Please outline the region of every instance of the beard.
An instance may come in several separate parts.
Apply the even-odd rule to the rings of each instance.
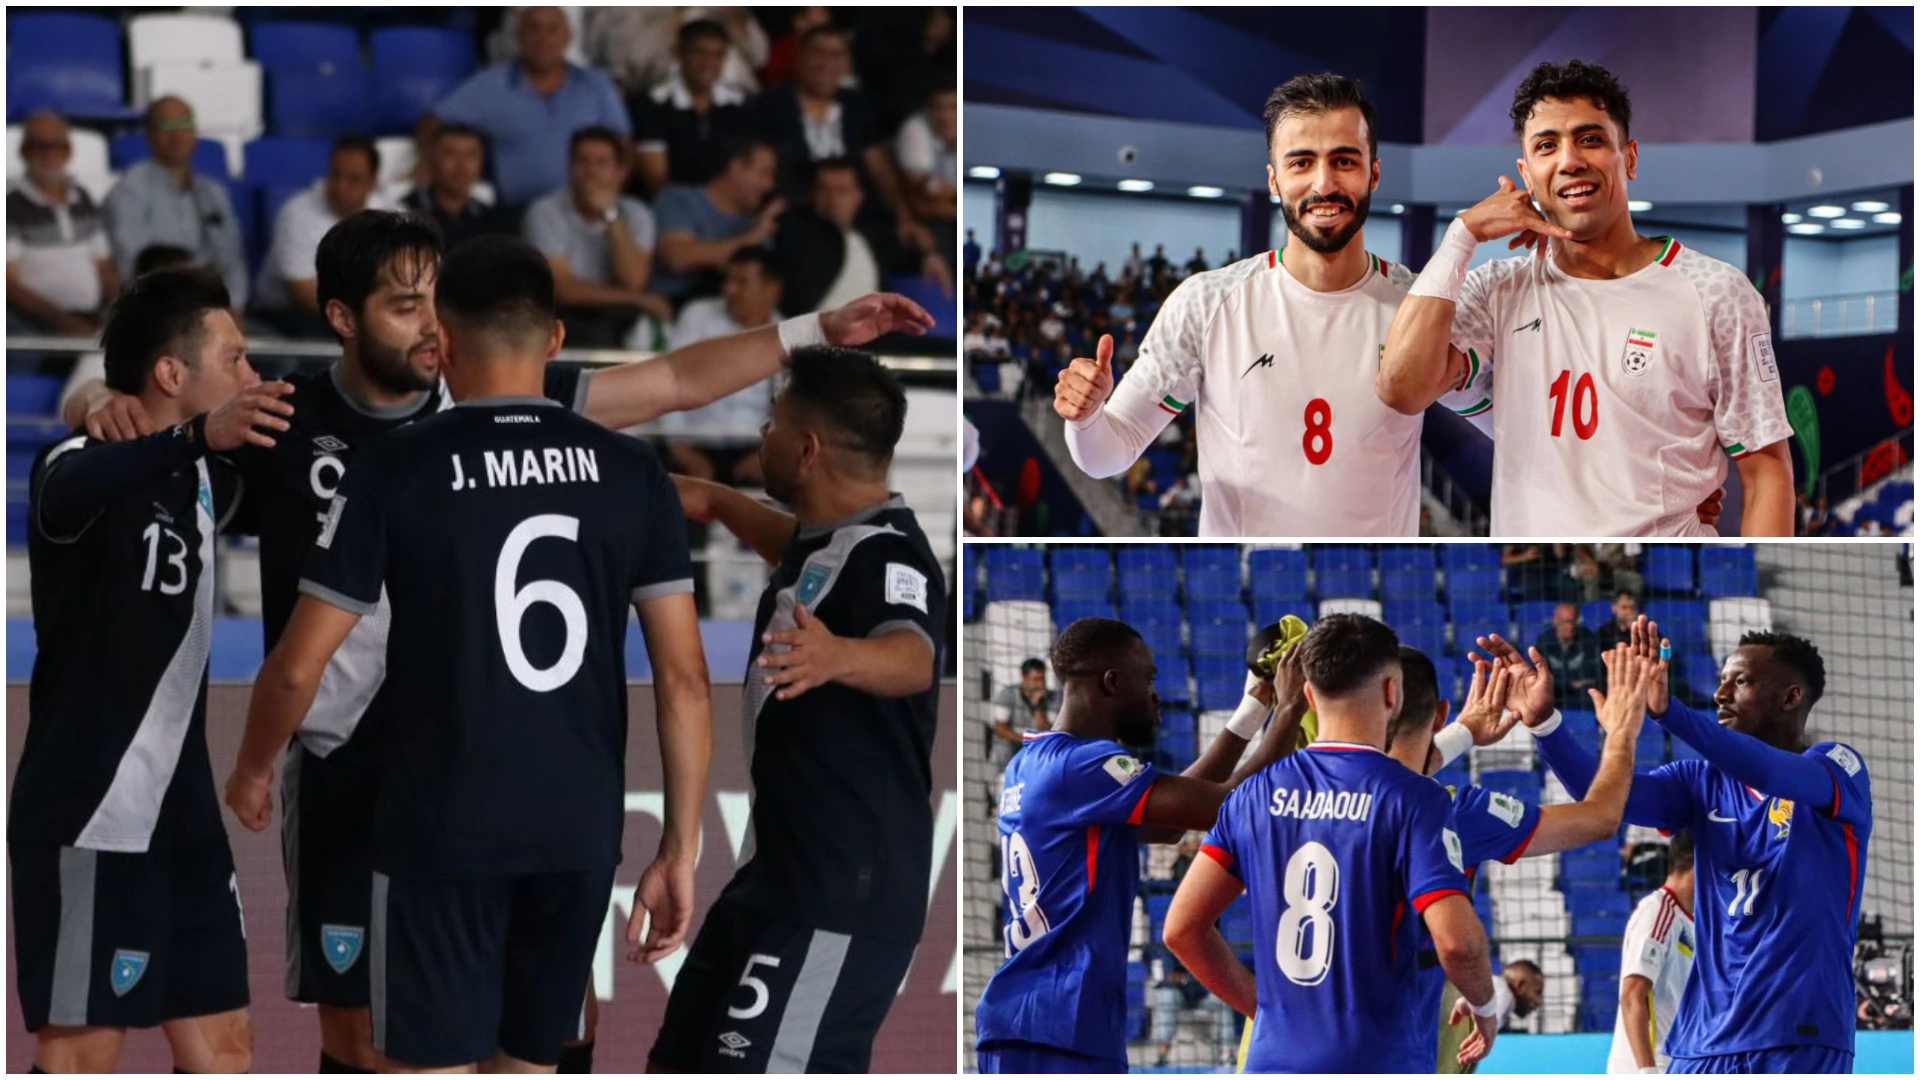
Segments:
[[[1281,208],[1290,233],[1310,249],[1321,254],[1333,254],[1342,250],[1363,227],[1369,213],[1371,195],[1369,191],[1356,205],[1343,194],[1304,199],[1297,208],[1283,202]],[[1325,233],[1310,223],[1306,216],[1311,208],[1318,205],[1335,205],[1352,211],[1351,219],[1346,226],[1333,233]]]
[[[413,352],[430,344],[438,345],[433,339],[424,340],[404,349],[388,347],[369,338],[364,342],[361,353],[363,370],[369,379],[387,391],[395,393],[412,393],[431,389],[438,383],[438,376],[418,372],[409,361]]]

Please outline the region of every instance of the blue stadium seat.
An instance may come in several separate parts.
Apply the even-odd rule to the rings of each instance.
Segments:
[[[991,601],[1026,600],[1044,600],[1044,572],[1039,551],[1034,549],[994,547],[989,549],[984,560],[987,598]]]
[[[1242,663],[1240,673],[1226,676],[1203,677],[1198,679],[1197,707],[1204,711],[1236,709],[1244,696],[1245,669]]]
[[[1372,598],[1374,594],[1371,571],[1363,569],[1335,568],[1316,571],[1314,594],[1319,598]]]
[[[1435,567],[1432,547],[1424,544],[1386,544],[1379,547],[1377,555],[1379,569],[1384,572],[1399,570],[1422,570],[1431,575]]]
[[[1707,598],[1734,597],[1751,597],[1759,595],[1759,585],[1754,550],[1745,546],[1708,546],[1699,551],[1699,574],[1701,591]]]
[[[1185,704],[1191,701],[1193,696],[1189,685],[1187,661],[1176,654],[1168,656],[1156,654],[1157,671],[1154,687],[1164,704]]]
[[[1241,649],[1243,654],[1248,623],[1247,608],[1238,598],[1218,600],[1192,600],[1185,606],[1189,624],[1195,626],[1205,623],[1225,623],[1235,626],[1242,635]]]
[[[959,334],[955,305],[939,280],[920,274],[890,274],[883,277],[882,288],[887,291],[903,295],[921,305],[934,319],[933,324],[926,332],[929,337],[958,338]]]
[[[1086,569],[1064,568],[1056,565],[1052,575],[1053,594],[1058,601],[1106,600],[1111,591],[1111,573],[1104,569]]]
[[[1239,659],[1243,665],[1246,652],[1247,636],[1244,623],[1212,622],[1194,622],[1191,627],[1191,651],[1196,658],[1204,656],[1225,656]]]
[[[1097,570],[1110,575],[1112,568],[1112,560],[1110,551],[1102,546],[1082,544],[1051,545],[1047,549],[1047,561],[1055,573],[1070,569],[1079,570]]]
[[[1616,1026],[1618,1001],[1617,994],[1612,1001],[1599,1000],[1581,1003],[1578,1013],[1578,1033],[1604,1033],[1613,1031]]]
[[[1255,624],[1261,627],[1273,625],[1286,615],[1292,614],[1311,626],[1315,618],[1314,605],[1309,601],[1294,599],[1283,600],[1264,595],[1256,591],[1253,598],[1253,612]]]
[[[1160,570],[1173,571],[1178,567],[1172,545],[1129,544],[1117,547],[1114,560],[1123,576],[1145,570]]]
[[[1395,629],[1401,645],[1417,649],[1436,662],[1437,675],[1441,678],[1441,696],[1450,697],[1445,678],[1448,673],[1438,671],[1439,660],[1446,659],[1446,628],[1444,624],[1423,623],[1397,624],[1390,617],[1386,622]]]
[[[332,23],[295,21],[258,23],[250,31],[250,56],[263,68],[275,75],[286,72],[325,73],[363,70],[360,36],[353,28]]]
[[[1131,545],[1119,549],[1116,555],[1117,573],[1116,578],[1123,605],[1129,600],[1171,601],[1175,594],[1177,571],[1173,554],[1170,548]]]
[[[1166,744],[1155,747],[1154,762],[1158,768],[1171,773],[1182,773],[1197,760],[1198,754],[1191,744]]]
[[[1218,545],[1191,545],[1181,547],[1181,561],[1189,574],[1197,570],[1209,570],[1229,572],[1237,578],[1240,570],[1240,553],[1238,548]]]
[[[1648,722],[1643,725],[1635,746],[1635,766],[1637,770],[1648,770],[1661,764],[1666,760],[1666,752],[1667,734],[1664,728],[1657,724]]]
[[[1177,632],[1184,619],[1180,607],[1170,599],[1131,599],[1123,595],[1120,604],[1120,619],[1138,629],[1150,624],[1170,624]]]
[[[135,165],[152,157],[151,149],[144,133],[136,131],[119,135],[109,141],[109,164],[117,172],[123,172]],[[227,179],[230,175],[229,162],[223,145],[215,140],[202,138],[197,140],[191,163],[192,172],[220,179]]]
[[[1647,587],[1657,592],[1670,593],[1692,593],[1695,588],[1692,545],[1654,545],[1646,549],[1643,574]]]
[[[1433,572],[1429,569],[1394,569],[1383,571],[1381,577],[1381,596],[1384,601],[1406,600],[1411,601],[1432,601],[1436,593]]]
[[[1420,625],[1444,628],[1448,621],[1446,609],[1437,601],[1424,598],[1396,600],[1389,598],[1383,601],[1383,620],[1397,631],[1407,626]]]
[[[328,73],[286,70],[269,73],[267,83],[267,128],[275,137],[332,139],[342,135],[359,133],[365,130],[370,109],[368,76],[356,66]]]
[[[1178,621],[1155,621],[1135,623],[1124,618],[1139,632],[1158,662],[1163,665],[1178,660],[1183,654],[1181,628]]]
[[[978,617],[978,589],[969,584],[962,587],[963,607],[963,621],[971,623]]]
[[[998,394],[1002,387],[1000,363],[993,361],[975,363],[969,366],[979,391],[985,394]]]
[[[12,416],[54,416],[65,380],[62,376],[8,372],[6,379],[6,412]]]
[[[1189,569],[1186,574],[1185,594],[1189,601],[1198,600],[1239,600],[1243,594],[1237,568],[1231,571],[1215,569]]]
[[[1705,651],[1710,645],[1706,624],[1706,607],[1704,602],[1695,600],[1656,600],[1648,603],[1646,613],[1657,625],[1662,636],[1671,640],[1675,654]]]
[[[1371,571],[1374,567],[1374,554],[1372,549],[1356,545],[1328,545],[1311,549],[1310,560],[1314,569],[1321,572],[1332,570],[1364,570]]]
[[[1160,724],[1157,734],[1157,744],[1161,747],[1184,747],[1189,754],[1193,752],[1197,742],[1197,721],[1193,714],[1184,710],[1170,710],[1162,711]]]
[[[1554,601],[1521,601],[1514,608],[1516,641],[1523,649],[1533,643],[1541,633],[1550,629],[1555,609],[1560,605]]]
[[[310,138],[285,138],[269,136],[249,142],[244,149],[244,175],[247,182],[269,188],[278,187],[304,188],[326,175],[331,148],[330,140]],[[272,222],[274,215],[268,213],[263,220]]]
[[[1583,888],[1608,889],[1617,892],[1620,867],[1618,848],[1613,840],[1609,839],[1558,853],[1559,871],[1556,887],[1563,892]]]
[[[1538,804],[1540,797],[1541,781],[1536,773],[1526,770],[1492,770],[1481,773],[1478,785],[1489,790],[1507,793],[1528,802]]]
[[[1667,761],[1703,760],[1702,756],[1690,745],[1676,737],[1668,740],[1668,750]]]
[[[138,114],[126,106],[125,65],[120,26],[114,19],[87,15],[45,12],[10,15],[7,19],[7,115],[10,122],[43,108],[52,108],[69,117],[128,119]]]
[[[1441,784],[1457,788],[1466,786],[1472,782],[1463,758],[1434,774],[1434,779]]]
[[[27,520],[27,504],[24,495],[17,499],[10,497],[7,503],[6,534],[7,547],[20,548],[26,547],[28,541]]]
[[[1695,698],[1704,701],[1712,699],[1717,692],[1720,682],[1720,668],[1712,656],[1704,652],[1690,652],[1679,655],[1679,675]]]
[[[1476,892],[1472,897],[1472,904],[1476,914],[1484,926],[1489,927],[1493,926],[1494,911],[1493,899],[1490,893],[1482,892]]]
[[[1094,599],[1061,601],[1055,604],[1051,611],[1056,635],[1079,619],[1093,617],[1111,619],[1115,617],[1115,609],[1109,601]]]
[[[1583,745],[1597,754],[1600,748],[1602,738],[1595,713],[1590,710],[1570,710],[1563,710],[1563,724],[1571,735]]]
[[[1612,599],[1590,601],[1583,604],[1580,610],[1580,624],[1590,631],[1598,632],[1602,627],[1613,620]]]
[[[1501,565],[1500,551],[1495,545],[1484,543],[1449,543],[1440,545],[1441,565],[1449,576],[1462,571],[1500,570]]]
[[[1576,969],[1582,977],[1610,975],[1617,978],[1620,962],[1620,947],[1618,943],[1570,942],[1567,947]]]
[[[1484,602],[1491,603],[1504,602],[1501,588],[1500,569],[1494,568],[1448,569],[1445,580],[1445,588],[1449,600],[1455,602]]]
[[[1230,945],[1243,946],[1254,942],[1251,905],[1244,893],[1229,906],[1220,919],[1220,929],[1222,936]]]
[[[1513,634],[1511,613],[1505,604],[1496,602],[1456,601],[1449,606],[1449,616],[1453,631],[1454,652],[1464,655],[1466,651],[1475,647],[1474,642],[1477,637],[1495,633],[1507,638]]]
[[[422,114],[431,110],[473,72],[476,64],[473,35],[465,31],[426,27],[397,27],[372,31],[368,38],[372,57],[373,93],[379,108],[373,118],[379,133],[409,133]]]
[[[1257,607],[1261,599],[1298,601],[1308,598],[1307,559],[1304,549],[1257,549],[1249,553],[1248,560],[1251,590]]]
[[[1472,673],[1471,665],[1460,656],[1441,653],[1428,653],[1434,663],[1441,696],[1454,704],[1454,713],[1464,703]]]

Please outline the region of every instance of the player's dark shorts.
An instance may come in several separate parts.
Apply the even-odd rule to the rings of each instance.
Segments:
[[[1105,1059],[1083,1055],[1061,1048],[1020,1041],[996,1041],[980,1045],[977,1051],[978,1070],[985,1074],[1123,1074],[1129,1071],[1126,1059]]]
[[[323,758],[310,753],[296,740],[286,753],[282,773],[282,855],[288,890],[285,995],[293,1001],[343,1007],[366,1007],[369,1003],[368,965],[365,956],[372,887],[371,855],[376,776],[371,756],[356,754],[351,743]]]
[[[249,1005],[244,927],[231,854],[224,838],[213,845],[141,853],[106,852],[44,844],[15,844],[9,849],[18,987],[26,1029],[34,1032],[45,1026],[142,1028],[169,1020],[217,1014]]]
[[[669,1071],[749,1073],[867,1072],[875,1039],[910,966],[915,946],[867,939],[786,922],[722,898],[709,911],[674,984],[651,1061]]]
[[[368,956],[374,1048],[405,1065],[442,1068],[492,1059],[498,1050],[534,1065],[557,1065],[564,1044],[577,1037],[595,949],[608,916],[614,870],[608,869],[507,877],[424,879],[374,874]]]
[[[1670,1073],[1724,1074],[1731,1073],[1766,1074],[1847,1074],[1853,1073],[1854,1053],[1817,1046],[1798,1046],[1693,1058],[1672,1058],[1666,1071]]]

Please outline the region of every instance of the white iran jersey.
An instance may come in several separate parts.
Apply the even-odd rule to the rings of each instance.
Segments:
[[[1354,285],[1338,292],[1318,293],[1296,280],[1275,251],[1186,278],[1168,298],[1141,345],[1138,359],[1113,393],[1154,402],[1169,418],[1194,405],[1201,495],[1199,536],[1418,536],[1420,415],[1405,416],[1379,401],[1374,383],[1392,319],[1414,278],[1405,268],[1368,255],[1368,272]]]
[[[1737,269],[1664,238],[1664,248],[1651,264],[1624,279],[1596,280],[1570,277],[1549,260],[1526,256],[1489,262],[1468,274],[1456,308],[1451,340],[1470,359],[1468,385],[1491,398],[1495,448],[1491,500],[1492,536],[1711,536],[1715,530],[1697,521],[1695,509],[1726,477],[1728,455],[1738,458],[1790,436],[1767,316],[1761,296]]]
[[[1651,981],[1650,1042],[1658,1066],[1664,1073],[1670,1060],[1664,1047],[1694,963],[1696,947],[1694,922],[1671,893],[1664,887],[1641,900],[1628,920],[1622,947],[1621,979],[1637,974]],[[1639,1069],[1625,1034],[1625,1013],[1618,1013],[1607,1066],[1607,1073],[1637,1073]]]

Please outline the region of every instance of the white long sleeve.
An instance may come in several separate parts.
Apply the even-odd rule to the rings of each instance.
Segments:
[[[1066,423],[1066,440],[1074,462],[1088,475],[1097,478],[1114,477],[1125,471],[1163,431],[1174,416],[1122,378],[1107,401],[1087,420]]]

